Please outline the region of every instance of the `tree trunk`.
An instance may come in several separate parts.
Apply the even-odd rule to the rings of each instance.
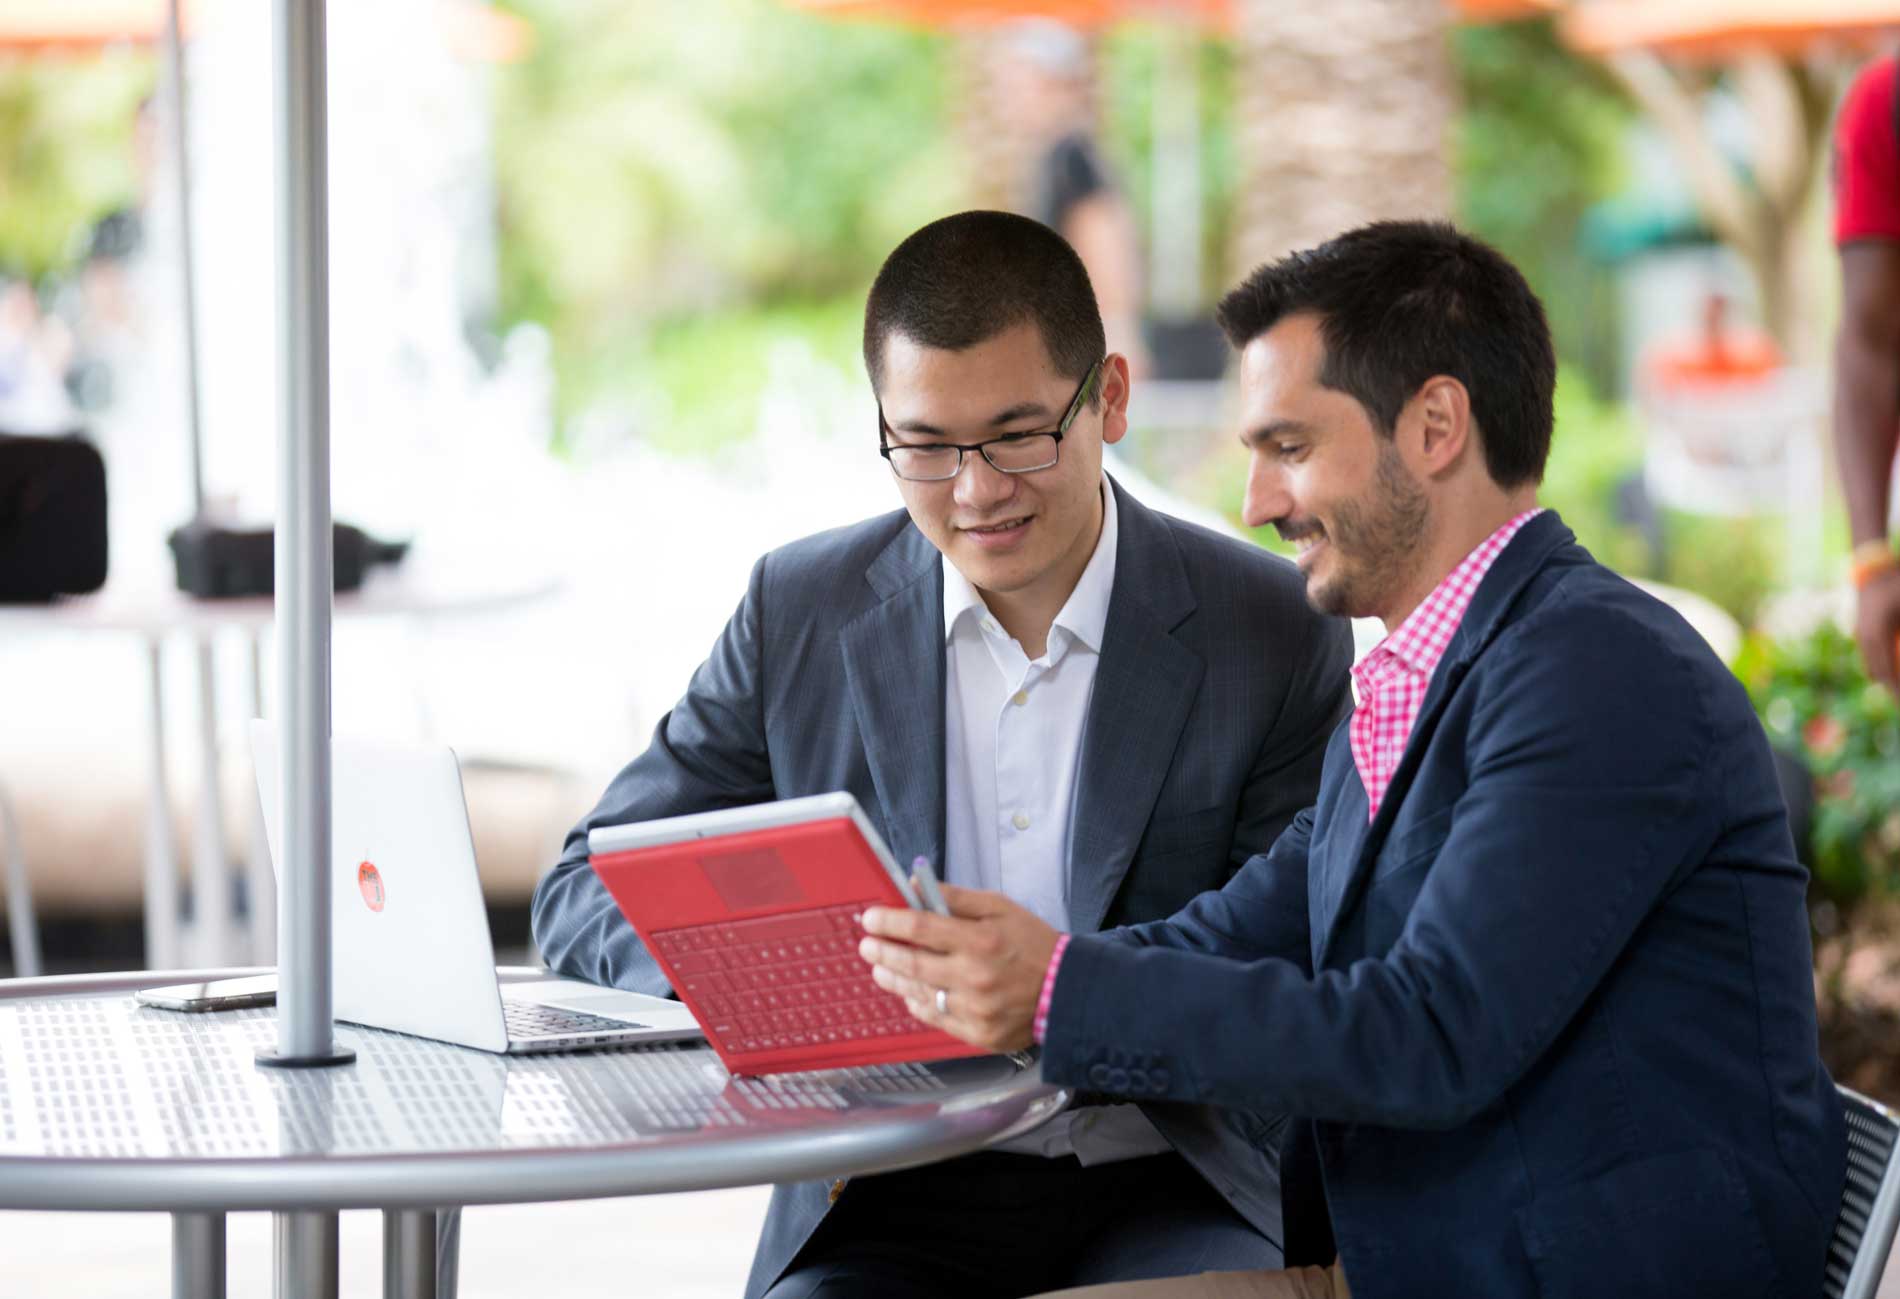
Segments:
[[[1451,180],[1447,154],[1455,91],[1447,41],[1445,0],[1332,0],[1324,4],[1290,3],[1286,0],[1241,0],[1239,37],[1242,73],[1238,105],[1243,184],[1230,270],[1235,278],[1262,262],[1311,245],[1364,222],[1385,218],[1445,218],[1451,211]]]

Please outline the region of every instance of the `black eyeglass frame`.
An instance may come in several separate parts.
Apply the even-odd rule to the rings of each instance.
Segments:
[[[1014,432],[973,444],[933,443],[889,445],[888,437],[891,432],[883,414],[880,399],[877,404],[879,427],[879,453],[891,464],[892,472],[903,481],[926,482],[953,482],[961,473],[967,452],[978,452],[991,467],[999,472],[1013,475],[1040,472],[1053,467],[1059,462],[1061,442],[1080,413],[1093,388],[1107,358],[1103,357],[1091,366],[1058,425],[1053,429]],[[1020,441],[1029,437],[1046,437],[1055,439],[1056,457],[1047,464],[1031,468],[1013,469],[997,464],[986,448]],[[951,474],[927,478],[909,478],[899,472],[892,456],[894,450],[940,451],[953,450],[957,452],[956,465]]]

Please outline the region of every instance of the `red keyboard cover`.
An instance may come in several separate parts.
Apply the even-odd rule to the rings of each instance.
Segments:
[[[759,1074],[983,1055],[983,1051],[912,1019],[901,998],[877,987],[856,949],[863,932],[858,917],[868,905],[906,906],[895,885],[848,817],[788,827],[617,852],[592,858],[592,864],[682,1000],[690,1007],[729,1072]]]

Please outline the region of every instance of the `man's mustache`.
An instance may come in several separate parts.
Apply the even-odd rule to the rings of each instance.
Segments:
[[[1323,533],[1323,529],[1317,520],[1276,520],[1273,525],[1282,540],[1289,543],[1295,543]]]

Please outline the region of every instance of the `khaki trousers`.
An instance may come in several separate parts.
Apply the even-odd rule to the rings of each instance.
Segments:
[[[1190,1276],[1099,1285],[1061,1291],[1037,1299],[1350,1299],[1350,1292],[1338,1261],[1329,1267],[1307,1267],[1285,1270],[1209,1272]]]

